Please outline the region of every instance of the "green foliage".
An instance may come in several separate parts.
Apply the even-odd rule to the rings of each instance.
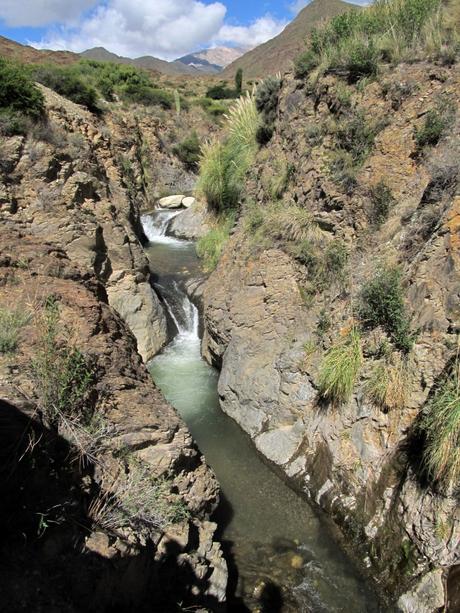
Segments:
[[[303,78],[317,68],[321,71],[338,71],[346,74],[350,82],[355,82],[364,77],[371,77],[375,75],[381,62],[395,62],[422,57],[429,51],[433,51],[433,42],[438,54],[451,39],[444,8],[441,0],[381,0],[362,10],[351,10],[335,17],[312,31],[306,51],[297,58],[295,65],[297,78]]]
[[[374,226],[378,227],[387,220],[390,211],[396,202],[390,189],[382,179],[376,185],[371,188],[370,193],[370,200],[371,206],[369,212],[369,219]]]
[[[221,100],[237,98],[240,94],[237,91],[227,87],[224,85],[217,85],[208,89],[206,93],[206,97],[215,100]]]
[[[39,335],[38,350],[31,364],[31,376],[40,407],[50,424],[57,426],[61,420],[76,416],[79,420],[84,409],[84,402],[91,380],[91,372],[86,359],[82,353],[66,339],[62,335],[63,331],[60,321],[59,306],[55,299],[49,298],[46,302],[39,324]]]
[[[35,121],[44,116],[45,109],[43,95],[34,83],[28,70],[23,66],[0,57],[0,133],[6,136],[26,133],[29,124],[27,120]]]
[[[233,228],[235,221],[235,216],[231,214],[226,217],[219,218],[214,228],[209,231],[205,236],[199,239],[196,246],[197,254],[203,261],[203,267],[205,271],[210,272],[215,269],[218,263],[224,247],[229,237],[231,229]]]
[[[295,171],[295,168],[293,164],[287,162],[283,156],[275,159],[274,165],[270,168],[269,178],[265,187],[271,200],[280,200],[286,191],[293,176]]]
[[[428,146],[435,146],[439,141],[449,127],[452,125],[455,113],[455,106],[445,100],[439,102],[438,106],[429,110],[426,114],[423,123],[419,128],[415,130],[415,139],[418,151]]]
[[[413,336],[410,330],[410,322],[406,312],[401,281],[401,271],[397,268],[384,268],[377,273],[374,278],[364,285],[360,295],[358,309],[359,316],[365,326],[369,328],[382,327],[390,337],[397,348],[404,352],[409,352],[413,344]]]
[[[181,112],[181,100],[180,95],[177,89],[175,89],[174,92],[174,99],[176,111],[177,116],[179,116]]]
[[[324,398],[336,402],[345,402],[351,397],[362,361],[361,338],[358,329],[353,327],[339,342],[331,347],[326,354],[321,365],[318,382],[320,395]]]
[[[336,139],[340,149],[349,153],[354,166],[361,164],[371,151],[373,146],[378,127],[369,123],[361,112],[355,112],[345,117],[337,124],[336,135]]]
[[[270,76],[260,83],[256,90],[255,97],[255,102],[257,110],[261,116],[261,121],[256,134],[257,142],[262,145],[267,143],[273,135],[278,105],[279,95],[282,81],[280,76],[275,77]]]
[[[457,489],[460,483],[460,364],[457,358],[451,372],[442,382],[423,410],[420,426],[421,430],[425,437],[425,443],[423,455],[424,466],[431,480],[436,482],[448,492]]]
[[[357,168],[354,162],[352,155],[348,152],[340,150],[333,154],[331,161],[329,165],[329,170],[332,178],[344,191],[348,195],[352,194],[357,185],[356,174],[357,176]]]
[[[200,156],[201,148],[197,133],[194,130],[190,135],[173,148],[173,152],[183,163],[188,169],[195,171],[198,167]]]
[[[240,96],[242,92],[243,76],[243,69],[239,68],[236,73],[235,76],[235,87],[236,93],[239,97]]]
[[[44,65],[35,68],[33,72],[34,79],[77,104],[85,105],[91,112],[99,112],[99,108],[97,104],[98,97],[95,89],[91,86],[87,84],[74,67],[65,67],[53,65]]]
[[[200,98],[194,103],[200,106],[210,115],[215,118],[221,117],[226,113],[228,109],[225,104],[211,99],[206,97]]]
[[[30,313],[18,308],[14,310],[0,308],[0,354],[6,354],[15,352],[17,348],[20,336],[21,329],[30,321]]]
[[[226,118],[226,124],[224,130],[224,139],[220,141],[216,139],[203,147],[200,165],[200,175],[198,188],[205,196],[209,207],[217,213],[228,211],[236,207],[243,188],[245,175],[254,156],[256,148],[255,136],[258,125],[258,116],[253,97],[248,95],[239,99],[230,109]]]
[[[291,252],[297,260],[301,262],[308,270],[309,276],[309,282],[314,292],[321,291],[330,285],[333,281],[343,281],[344,270],[348,260],[348,252],[344,244],[339,240],[334,240],[329,243],[325,249],[319,249],[315,241],[310,239],[305,239],[291,246]]]

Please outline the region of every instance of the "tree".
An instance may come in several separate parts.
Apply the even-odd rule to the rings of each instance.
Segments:
[[[235,78],[235,85],[236,91],[238,95],[241,95],[242,91],[243,77],[243,69],[239,68],[236,73]]]

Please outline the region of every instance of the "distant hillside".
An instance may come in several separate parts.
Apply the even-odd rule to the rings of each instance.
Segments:
[[[50,62],[60,64],[69,64],[77,61],[80,59],[79,55],[71,52],[65,51],[38,50],[32,47],[21,44],[1,36],[0,37],[0,55],[8,58],[17,60],[26,63],[42,63]]]
[[[186,74],[193,75],[199,74],[198,70],[192,66],[189,66],[178,61],[170,62],[150,56],[145,56],[133,59],[122,57],[108,51],[102,47],[96,47],[82,52],[80,56],[87,59],[91,59],[99,61],[109,61],[114,63],[129,64],[137,67],[155,71],[165,74],[170,75]]]
[[[249,48],[235,47],[216,47],[192,53],[180,58],[176,61],[187,65],[192,66],[202,72],[213,74],[220,73],[224,68],[247,52]]]
[[[268,74],[287,71],[295,57],[303,50],[306,37],[311,30],[319,21],[358,7],[341,0],[312,0],[279,35],[245,54],[240,58],[233,62],[223,71],[222,76],[229,79],[233,77],[238,69],[242,68],[246,78],[261,78]]]

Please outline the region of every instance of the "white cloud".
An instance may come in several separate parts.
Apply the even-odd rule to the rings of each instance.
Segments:
[[[90,8],[96,4],[97,0],[0,0],[0,17],[9,27],[28,26],[43,26],[52,23],[73,23],[86,10]]]
[[[219,0],[206,5],[201,0],[106,0],[105,4],[100,4],[76,25],[63,25],[49,32],[42,40],[29,43],[39,48],[64,49],[79,52],[89,48],[101,46],[116,54],[131,57],[150,55],[164,59],[170,60],[212,44],[255,46],[278,34],[286,24],[267,15],[260,18],[247,26],[225,24],[226,6]],[[91,0],[78,0],[83,3]]]
[[[266,15],[258,19],[248,26],[243,26],[223,25],[214,39],[221,43],[230,43],[242,46],[256,46],[263,43],[279,34],[287,24],[287,21],[279,21],[268,15]]]

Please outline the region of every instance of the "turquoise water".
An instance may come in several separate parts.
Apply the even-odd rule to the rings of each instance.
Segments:
[[[214,470],[221,486],[223,502],[216,517],[222,530],[221,536],[233,567],[233,595],[230,600],[230,610],[301,612],[349,612],[380,611],[376,598],[347,557],[342,553],[333,537],[333,527],[296,494],[261,460],[249,438],[220,408],[217,390],[218,373],[201,359],[196,310],[181,288],[181,279],[191,273],[196,273],[199,266],[192,244],[161,237],[157,242],[154,232],[147,250],[158,288],[167,287],[168,308],[177,322],[175,339],[150,364],[151,375],[168,400],[181,414],[208,463]]]

